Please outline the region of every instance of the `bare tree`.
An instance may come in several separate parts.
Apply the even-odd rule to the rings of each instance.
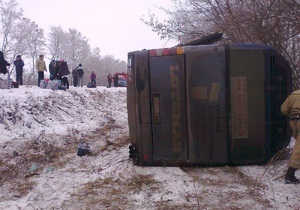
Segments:
[[[8,54],[11,53],[12,49],[11,43],[14,38],[14,33],[13,33],[17,23],[20,17],[22,17],[23,13],[18,7],[18,3],[14,0],[11,0],[7,2],[1,0],[0,3],[1,26],[1,32],[2,44],[1,49],[4,54]]]
[[[1,29],[0,36],[2,39],[2,50],[5,54],[7,60],[12,63],[15,58],[17,54],[19,54],[25,57],[30,58],[35,55],[32,49],[37,49],[41,50],[43,47],[43,43],[42,41],[44,38],[43,30],[38,27],[38,25],[33,22],[29,19],[23,17],[23,13],[21,9],[18,8],[18,3],[14,0],[7,1],[0,1],[1,25]],[[14,71],[14,65],[11,65],[8,74],[8,78]],[[34,77],[34,65],[30,72]]]
[[[88,39],[75,29],[69,29],[67,32],[63,30],[61,26],[51,26],[47,41],[45,39],[43,29],[40,29],[36,23],[27,18],[23,17],[23,13],[22,9],[18,8],[18,4],[16,0],[0,0],[0,33],[1,49],[4,53],[7,60],[12,63],[18,53],[24,58],[29,60],[31,65],[25,69],[31,70],[24,75],[24,82],[32,84],[36,81],[35,61],[40,54],[45,54],[49,53],[51,57],[45,56],[51,59],[62,59],[68,62],[70,70],[76,67],[79,63],[83,64],[87,75],[93,70],[98,73],[98,78],[107,73],[102,71],[109,68],[111,72],[120,70],[126,71],[126,63],[114,59],[112,55],[110,60],[109,58],[102,59],[100,55],[100,49],[98,48],[91,49]],[[8,77],[14,72],[14,65],[11,65]],[[105,68],[102,66],[105,62],[111,66]],[[86,82],[90,76],[85,76]],[[106,62],[107,59],[112,61],[110,62]]]
[[[299,21],[300,9],[299,0],[251,0],[247,1],[241,0],[183,0],[174,0],[171,9],[159,8],[165,11],[170,18],[166,20],[160,20],[152,13],[149,14],[148,20],[142,19],[143,22],[148,25],[163,38],[175,38],[181,43],[193,40],[202,36],[216,32],[221,32],[225,35],[223,42],[234,43],[258,43],[270,45],[282,53],[292,66],[294,79],[295,84],[299,85],[298,79],[300,72],[300,53],[299,49],[300,41],[300,19]]]
[[[72,67],[74,67],[79,64],[78,63],[78,62],[83,63],[85,62],[87,58],[91,55],[91,48],[88,42],[88,39],[75,29],[69,29],[69,31],[67,35],[67,41],[64,52],[65,56],[68,60]]]
[[[79,63],[84,64],[84,69],[91,69],[91,63],[87,61],[93,57],[91,52],[91,48],[88,42],[88,39],[75,29],[71,29],[67,32],[63,30],[61,26],[53,27],[52,25],[51,30],[49,35],[48,46],[52,59],[60,60],[61,59],[67,61],[70,71],[76,67]],[[88,82],[84,79],[84,83]]]
[[[61,26],[51,26],[50,28],[50,32],[48,36],[48,48],[50,52],[51,59],[59,59],[63,57],[63,49],[64,49],[67,38],[67,34],[66,33],[62,28]]]
[[[62,29],[61,26],[53,27],[52,25],[51,30],[51,31],[49,35],[49,39],[48,46],[52,59],[63,59],[67,61],[71,67],[72,68],[79,64],[77,63],[80,62],[84,62],[87,57],[91,54],[91,50],[90,46],[86,37],[82,36],[82,34],[75,29],[71,29],[67,32]]]
[[[27,80],[27,84],[31,84],[35,81],[37,81],[37,75],[35,69],[35,63],[36,57],[37,59],[40,54],[44,54],[45,46],[45,44],[44,31],[38,27],[38,25],[33,22],[29,22],[28,21],[26,30],[29,30],[28,35],[26,41],[26,45],[24,51],[26,48],[26,57],[30,58],[32,67],[31,66],[31,71],[26,76]],[[27,22],[23,23],[24,24]]]

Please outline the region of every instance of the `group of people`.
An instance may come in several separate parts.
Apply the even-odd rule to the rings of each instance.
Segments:
[[[84,71],[82,67],[82,64],[79,64],[76,68],[72,70],[72,74],[73,82],[74,87],[83,87],[83,81]],[[95,87],[96,85],[96,74],[93,70],[90,76],[91,82],[92,85],[93,83]]]
[[[61,80],[63,85],[69,88],[69,82],[67,77],[70,73],[67,62],[63,60],[52,60],[49,65],[50,80]],[[19,85],[23,85],[23,68],[25,64],[21,57],[21,55],[17,55],[15,60],[13,63],[16,69],[16,81]],[[76,87],[83,87],[83,81],[84,71],[81,63],[72,71],[73,85]],[[47,72],[47,68],[44,59],[44,55],[41,54],[35,63],[38,76],[38,88],[40,85],[41,80],[44,80],[44,72]],[[6,74],[8,72],[7,67],[11,65],[4,59],[4,55],[2,51],[0,51],[0,73]],[[96,74],[93,70],[90,76],[91,82],[96,86]]]
[[[124,77],[124,74],[126,73],[115,73],[113,77],[110,73],[109,73],[107,77],[108,86],[106,87],[111,88],[111,85],[113,81],[114,87],[118,87],[119,85],[119,74]]]
[[[67,62],[63,60],[52,60],[49,65],[50,76],[50,80],[60,80],[62,81],[62,85],[66,86],[67,90],[69,88],[69,84],[68,77],[67,77],[70,73]]]
[[[69,84],[68,77],[67,77],[70,73],[67,62],[63,60],[52,60],[49,65],[50,80],[61,80],[62,85],[64,85],[67,89],[69,88]],[[43,80],[44,80],[44,74],[45,70],[47,73],[47,69],[46,64],[44,60],[44,55],[40,55],[38,59],[36,61],[36,69],[38,73],[38,86],[40,86],[40,81]]]
[[[70,73],[67,62],[63,60],[55,61],[57,60],[52,60],[50,64],[49,65],[50,76],[50,80],[61,80],[63,85],[65,85],[67,89],[69,88],[69,84],[68,77],[67,77]],[[83,87],[83,81],[84,71],[81,63],[76,68],[72,70],[72,74],[73,82],[74,87]],[[43,55],[40,55],[36,62],[36,68],[38,72],[38,86],[40,85],[40,81],[44,79],[44,71],[48,72],[47,71]],[[93,70],[90,77],[91,79],[91,83],[92,83],[96,85],[96,75],[94,71]]]

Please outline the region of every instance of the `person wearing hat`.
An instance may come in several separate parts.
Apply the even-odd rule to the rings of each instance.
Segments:
[[[21,58],[21,55],[17,55],[16,60],[15,59],[14,64],[16,68],[16,82],[20,83],[19,84],[19,85],[23,85],[23,70],[24,62]]]

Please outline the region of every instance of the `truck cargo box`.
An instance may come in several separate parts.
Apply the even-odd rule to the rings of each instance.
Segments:
[[[290,133],[287,119],[280,113],[280,106],[292,90],[292,79],[290,66],[281,55],[272,48],[265,45],[225,45],[183,46],[166,49],[142,50],[128,53],[127,94],[128,117],[130,137],[130,156],[135,164],[151,166],[218,165],[239,165],[263,163],[267,161],[287,144],[290,138]]]

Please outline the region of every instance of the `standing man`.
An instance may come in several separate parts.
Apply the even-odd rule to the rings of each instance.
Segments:
[[[112,76],[109,72],[108,77],[108,88],[111,88],[112,78]]]
[[[84,71],[82,67],[82,64],[79,64],[79,67],[77,68],[78,80],[78,86],[84,87],[83,86],[83,79]]]
[[[96,87],[96,75],[93,70],[90,77],[91,77],[91,83],[95,85]]]
[[[292,132],[292,135],[296,140],[288,165],[289,167],[287,171],[287,173],[285,177],[285,183],[288,184],[300,184],[299,180],[295,177],[295,174],[296,170],[300,168],[300,90],[297,90],[292,93],[285,101],[281,106],[281,111],[285,116],[289,117],[290,121],[289,121]]]
[[[40,55],[38,59],[36,61],[36,69],[38,73],[38,88],[40,85],[40,81],[44,79],[44,71],[48,72],[47,71],[46,65],[44,59],[44,55]]]
[[[118,87],[118,73],[115,73],[113,78],[114,80],[114,87]]]
[[[20,86],[21,85],[23,84],[23,77],[22,79],[23,74],[23,70],[24,62],[21,58],[21,55],[17,55],[16,60],[15,59],[14,64],[16,68],[16,82],[18,82]]]
[[[59,78],[62,82],[62,85],[66,86],[67,89],[69,89],[69,85],[68,76],[70,73],[69,68],[67,63],[68,62],[64,60],[60,60],[59,65],[60,69],[59,67],[58,80]]]
[[[77,87],[78,85],[78,75],[77,68],[76,68],[72,70],[73,84],[74,87]]]

